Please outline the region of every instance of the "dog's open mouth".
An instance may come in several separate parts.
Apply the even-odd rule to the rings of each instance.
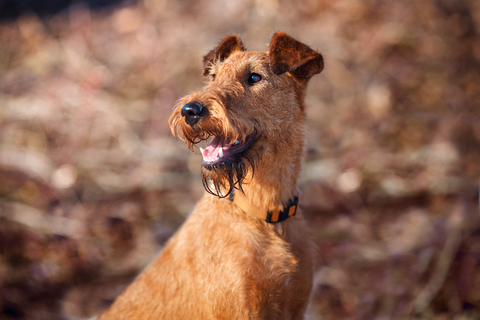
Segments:
[[[215,136],[207,146],[205,149],[201,148],[200,149],[203,159],[203,165],[207,167],[215,165],[226,162],[232,160],[234,156],[242,152],[248,148],[254,140],[253,136],[249,136],[242,142],[238,140],[232,143],[229,141],[227,141],[223,138]]]

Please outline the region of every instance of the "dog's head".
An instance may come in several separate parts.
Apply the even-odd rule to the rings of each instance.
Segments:
[[[275,155],[269,151],[278,152],[282,143],[287,147],[299,144],[303,145],[304,99],[306,84],[312,76],[323,70],[323,59],[320,53],[282,32],[276,32],[273,36],[268,51],[262,52],[246,51],[241,39],[235,35],[227,37],[214,49],[205,56],[203,74],[209,78],[205,87],[179,100],[175,106],[169,122],[173,134],[185,142],[192,151],[202,141],[207,141],[206,147],[200,150],[203,157],[202,174],[204,185],[207,191],[221,197],[227,196],[235,187],[240,189],[248,177],[252,178],[259,161],[265,161],[261,158]],[[275,144],[280,139],[281,144]]]

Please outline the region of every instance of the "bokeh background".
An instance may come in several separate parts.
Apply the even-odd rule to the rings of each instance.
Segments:
[[[250,50],[265,50],[274,31],[282,30],[323,53],[326,63],[325,71],[311,80],[307,96],[309,127],[307,158],[300,184],[303,194],[301,206],[311,224],[319,258],[309,319],[480,319],[480,219],[478,198],[480,165],[480,2],[476,0],[318,0],[199,0],[87,1],[57,1],[1,0],[0,11],[0,319],[88,319],[103,310],[148,263],[182,223],[204,191],[200,179],[200,158],[171,136],[167,121],[174,101],[202,85],[202,57],[226,35],[237,32]]]

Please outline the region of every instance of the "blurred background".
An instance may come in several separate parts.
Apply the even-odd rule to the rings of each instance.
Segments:
[[[148,0],[138,1],[0,0],[0,319],[87,319],[102,311],[149,262],[182,223],[204,191],[200,179],[201,156],[190,153],[185,145],[171,136],[167,121],[175,100],[202,86],[202,57],[225,36],[237,32],[250,50],[266,50],[273,31],[282,30],[323,53],[326,69],[311,80],[307,95],[309,126],[307,158],[300,184],[303,194],[301,205],[312,227],[319,258],[309,319],[480,319],[480,221],[478,197],[480,170],[480,2],[476,0],[408,0],[390,1],[368,0],[227,0]]]

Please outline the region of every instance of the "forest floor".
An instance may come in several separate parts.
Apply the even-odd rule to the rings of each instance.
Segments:
[[[319,248],[319,259],[309,319],[480,319],[480,219],[478,198],[480,170],[480,4],[475,0],[326,1],[244,0],[227,2],[216,0],[148,0],[93,12],[80,3],[57,15],[40,18],[31,14],[0,23],[0,319],[86,319],[102,311],[148,263],[183,222],[204,192],[200,177],[201,158],[171,136],[167,121],[176,99],[202,86],[202,57],[225,36],[237,32],[250,50],[266,50],[273,31],[282,30],[323,53],[326,69],[310,81],[307,97],[309,129],[306,160],[300,185],[303,195],[300,207],[305,212]]]

